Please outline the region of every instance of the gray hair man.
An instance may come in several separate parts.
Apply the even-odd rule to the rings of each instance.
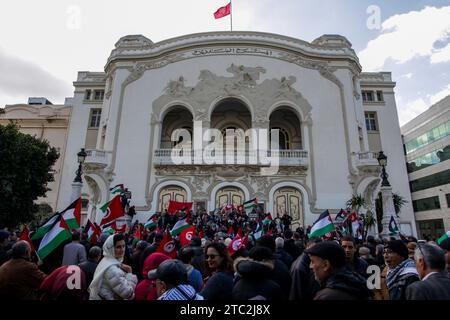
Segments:
[[[416,263],[416,267],[421,280],[410,285],[406,290],[406,296],[407,300],[450,300],[450,279],[447,272],[445,270],[445,254],[443,250],[436,245],[428,244],[418,244],[414,252],[414,258]]]

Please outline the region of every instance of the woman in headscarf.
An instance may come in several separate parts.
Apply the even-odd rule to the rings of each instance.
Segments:
[[[135,295],[136,300],[157,300],[158,297],[156,287],[156,280],[152,280],[148,279],[148,273],[152,270],[157,269],[160,264],[164,261],[170,259],[170,257],[162,253],[151,253],[146,259],[143,266],[143,271],[142,273],[144,280],[142,281],[136,286]]]
[[[91,300],[129,300],[134,299],[134,293],[137,282],[137,277],[132,272],[131,267],[122,263],[124,257],[126,242],[123,234],[116,234],[108,237],[103,246],[103,257],[96,269],[93,280],[89,288]]]

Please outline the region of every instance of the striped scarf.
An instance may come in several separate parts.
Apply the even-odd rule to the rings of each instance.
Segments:
[[[178,285],[178,286],[171,289],[162,294],[158,299],[159,300],[204,300],[202,296],[196,293],[195,289],[191,286],[189,285]]]
[[[387,286],[390,290],[395,287],[403,284],[408,277],[414,275],[418,277],[418,273],[416,269],[415,262],[411,259],[406,259],[394,268],[389,270],[387,274],[386,280],[387,282]]]

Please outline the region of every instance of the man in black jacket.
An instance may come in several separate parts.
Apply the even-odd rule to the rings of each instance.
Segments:
[[[415,250],[414,255],[417,270],[422,281],[413,282],[406,290],[406,300],[450,300],[450,279],[447,272],[445,270],[445,255],[443,250],[436,245],[426,244],[419,244]]]
[[[92,282],[95,271],[97,267],[102,254],[102,250],[99,246],[94,246],[89,249],[88,255],[88,259],[78,265],[84,272],[86,277],[86,285],[88,288],[91,282]]]
[[[346,267],[346,262],[345,251],[340,245],[333,241],[326,241],[317,244],[311,248],[305,251],[310,257],[311,261],[310,266],[314,273],[315,279],[321,284],[321,290],[315,295],[314,300],[362,300],[369,299],[372,295],[367,286],[365,278],[355,272],[349,271]]]
[[[341,245],[345,252],[346,258],[346,266],[349,270],[357,273],[366,278],[368,277],[367,269],[369,265],[366,261],[362,259],[357,257],[356,254],[357,250],[355,241],[353,237],[349,236],[344,236],[341,240]]]

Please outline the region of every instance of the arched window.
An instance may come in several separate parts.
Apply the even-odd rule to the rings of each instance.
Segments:
[[[289,150],[290,148],[290,141],[288,132],[283,128],[278,127],[274,127],[270,129],[278,129],[279,131],[279,150]],[[270,139],[271,137],[271,131],[270,133]],[[269,142],[270,144],[270,141]]]

